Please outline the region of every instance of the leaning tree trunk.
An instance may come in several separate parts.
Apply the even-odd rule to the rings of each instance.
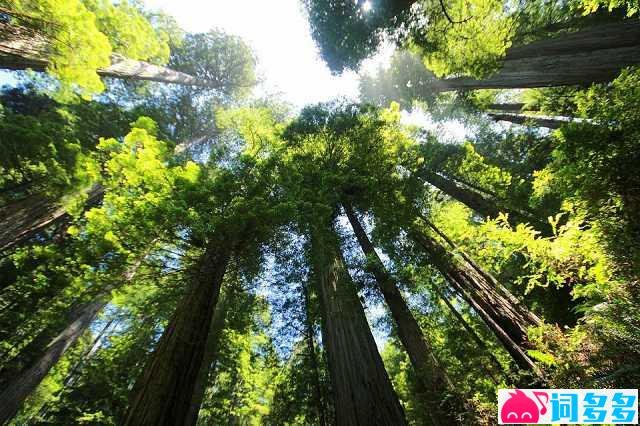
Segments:
[[[193,396],[187,417],[184,423],[187,426],[194,426],[197,422],[200,409],[208,383],[211,381],[213,366],[217,360],[220,347],[220,340],[225,326],[225,322],[230,303],[233,298],[234,287],[230,286],[221,294],[219,302],[217,302],[208,335],[202,365],[195,382]]]
[[[15,415],[26,399],[36,388],[65,353],[86,331],[94,319],[109,301],[110,291],[105,291],[93,300],[78,307],[71,312],[69,321],[63,329],[56,335],[52,337],[52,332],[46,330],[38,336],[27,346],[26,361],[22,360],[22,368],[18,371],[6,365],[0,377],[3,389],[0,395],[0,426],[9,420]],[[141,257],[135,265],[124,273],[122,279],[123,284],[129,281],[133,278],[142,262]]]
[[[437,268],[452,286],[474,309],[483,320],[514,359],[520,368],[532,371],[537,375],[541,375],[540,370],[526,353],[529,343],[527,337],[527,328],[541,324],[539,318],[522,304],[505,288],[488,279],[489,273],[481,273],[473,266],[464,260],[456,257],[434,239],[415,227],[408,229],[411,238],[425,251],[430,263]]]
[[[202,365],[212,318],[231,253],[230,242],[222,232],[212,238],[194,270],[189,288],[184,296],[160,339],[156,349],[148,360],[131,393],[130,402],[123,425],[186,425],[191,409],[194,391]]]
[[[313,408],[318,419],[319,426],[327,426],[327,421],[326,408],[323,397],[322,388],[320,380],[320,369],[315,347],[314,336],[314,323],[310,314],[311,302],[308,285],[304,283],[302,288],[306,310],[305,320],[304,325],[305,329],[304,336],[306,343],[309,356],[309,362],[312,370],[311,372],[312,378],[311,389],[313,404]]]
[[[465,77],[451,78],[432,82],[433,90],[439,91],[489,89],[526,88],[574,85],[587,85],[594,83],[610,81],[617,77],[623,68],[640,63],[640,21],[636,19],[629,19],[625,21],[591,27],[573,33],[560,35],[555,37],[508,49],[500,70],[490,77],[480,80]]]
[[[27,27],[0,22],[0,65],[0,69],[23,70],[29,69],[45,73],[50,65],[49,58],[51,50],[51,45],[47,36],[41,32]],[[113,54],[111,58],[111,66],[95,71],[101,76],[121,79],[151,81],[205,87],[214,86],[211,82],[201,80],[188,74],[174,70],[169,68],[127,58],[121,55]],[[10,14],[10,10],[4,12]]]
[[[496,202],[482,195],[476,191],[462,187],[452,180],[437,173],[428,171],[424,171],[422,174],[423,179],[456,200],[464,204],[472,210],[484,217],[497,218],[501,212],[507,213],[509,222],[514,227],[519,223],[528,223],[545,236],[553,236],[553,231],[551,225],[527,213],[508,208],[504,208],[496,204]]]
[[[534,111],[539,109],[535,107],[531,108],[526,108],[525,103],[492,103],[487,106],[486,109],[489,110],[503,111],[508,112],[517,113],[521,112],[525,110]]]
[[[56,337],[36,363],[20,373],[20,375],[3,389],[0,395],[0,424],[5,424],[17,413],[26,398],[31,394],[57,362],[87,329],[95,317],[107,302],[103,300],[99,300],[86,305],[81,311],[77,318],[65,328],[65,330]]]
[[[565,119],[550,117],[546,117],[532,116],[520,114],[510,114],[488,113],[488,116],[495,121],[507,121],[515,124],[524,125],[528,125],[536,127],[542,127],[552,129],[557,129],[564,125],[571,122],[569,119]]]
[[[39,194],[34,194],[24,199],[0,208],[0,257],[28,241],[35,236],[54,226],[58,226],[58,236],[62,237],[72,218],[68,213],[61,200],[51,200]],[[180,155],[188,149],[199,144],[216,133],[212,131],[208,131],[189,140],[177,144],[174,150],[174,155]],[[85,209],[101,205],[106,189],[100,184],[95,184],[90,190],[85,205]]]
[[[398,288],[396,283],[384,266],[350,204],[345,202],[343,206],[361,248],[367,259],[368,268],[375,278],[392,315],[400,340],[408,355],[412,365],[419,379],[421,387],[427,398],[428,414],[432,425],[447,425],[460,424],[454,413],[456,407],[441,406],[444,397],[453,390],[449,388],[446,373],[436,358],[432,348],[423,333]],[[447,410],[447,408],[454,408],[454,410]]]
[[[0,253],[7,252],[24,243],[36,235],[51,227],[60,225],[71,219],[65,207],[61,205],[60,201],[53,201],[40,194],[34,194],[24,199],[4,207],[0,208]],[[88,193],[87,207],[95,206],[100,204],[104,195],[104,187],[98,184],[92,187]]]
[[[384,366],[368,323],[354,284],[350,277],[340,250],[338,237],[330,223],[319,229],[312,229],[310,237],[312,264],[320,302],[323,333],[323,341],[327,354],[333,392],[337,425],[401,426],[406,424],[404,413]]]

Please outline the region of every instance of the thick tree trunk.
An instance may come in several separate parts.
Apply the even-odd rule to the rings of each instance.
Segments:
[[[499,207],[495,201],[491,200],[477,192],[463,187],[459,185],[455,182],[437,173],[426,171],[422,173],[423,179],[456,200],[464,204],[477,213],[484,217],[496,218],[502,212],[507,213],[509,222],[513,227],[520,223],[528,223],[545,236],[553,236],[553,231],[551,225],[529,214],[512,209]]]
[[[203,361],[194,386],[193,396],[187,417],[184,423],[187,426],[194,426],[197,422],[200,409],[208,383],[210,383],[213,370],[213,366],[217,360],[220,347],[220,339],[225,326],[225,322],[230,302],[233,298],[233,287],[227,287],[228,291],[222,293],[219,300],[216,305],[215,310],[207,338],[206,347],[203,357]]]
[[[230,241],[221,234],[212,238],[194,270],[190,287],[180,303],[159,341],[157,348],[149,358],[131,393],[130,403],[123,425],[183,425],[187,422],[192,403],[195,386],[201,369],[212,318],[231,253]]]
[[[451,412],[441,405],[444,396],[450,391],[445,372],[439,364],[429,343],[423,333],[400,292],[395,281],[388,273],[350,204],[345,202],[343,206],[361,248],[367,259],[368,268],[375,278],[393,317],[399,338],[408,355],[412,365],[418,377],[427,398],[426,404],[429,408],[429,416],[432,425],[448,425],[459,424],[454,412]]]
[[[636,19],[629,19],[625,21],[592,27],[569,34],[565,34],[509,49],[498,72],[488,78],[480,80],[464,77],[450,78],[434,82],[433,89],[438,91],[488,89],[524,88],[575,85],[587,85],[593,83],[612,81],[624,67],[640,64],[640,22]]]
[[[530,125],[536,127],[543,127],[551,129],[557,129],[564,125],[571,122],[570,120],[551,117],[543,117],[518,114],[510,114],[488,113],[488,116],[495,121],[507,121],[515,124],[526,125]]]
[[[8,252],[50,227],[63,224],[70,219],[65,207],[61,206],[60,201],[53,201],[39,194],[35,194],[0,209],[0,252]],[[95,206],[100,204],[104,195],[104,188],[100,185],[94,185],[89,192],[87,203],[87,207]]]
[[[528,346],[527,335],[528,327],[540,325],[539,319],[503,287],[497,288],[494,283],[487,279],[488,273],[479,273],[476,268],[464,260],[457,258],[433,238],[414,227],[408,230],[412,239],[425,251],[431,264],[437,268],[459,294],[469,303],[485,322],[517,363],[520,368],[528,370],[540,375],[540,370],[525,352]]]
[[[51,47],[46,37],[41,33],[32,29],[15,25],[0,22],[0,36],[4,39],[0,40],[0,69],[23,70],[29,69],[45,73],[49,65],[49,58]],[[211,86],[210,82],[204,81],[185,73],[174,70],[169,68],[127,58],[121,55],[113,54],[111,58],[111,66],[96,70],[98,74],[104,77],[133,80],[153,81],[157,82],[206,87]]]
[[[65,328],[65,330],[56,337],[47,348],[45,353],[40,357],[36,363],[20,373],[20,375],[3,389],[0,395],[0,424],[6,424],[17,412],[25,400],[41,382],[56,363],[87,329],[97,314],[107,304],[106,300],[102,299],[86,305],[77,318]]]
[[[307,284],[304,284],[302,289],[304,297],[304,301],[306,309],[305,322],[305,339],[309,356],[309,361],[312,372],[312,390],[313,408],[318,419],[319,426],[326,426],[327,422],[326,407],[325,407],[320,379],[320,369],[315,347],[313,321],[310,314],[311,299],[308,291]]]
[[[312,229],[310,237],[313,270],[320,300],[323,334],[323,343],[326,349],[334,399],[337,426],[371,425],[376,426],[399,426],[407,424],[403,411],[383,364],[367,321],[354,284],[349,275],[340,250],[338,238],[329,222],[320,229]]]

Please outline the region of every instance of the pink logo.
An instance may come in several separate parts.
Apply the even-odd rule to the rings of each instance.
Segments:
[[[547,412],[546,405],[548,402],[549,398],[546,392],[532,392],[541,406],[540,410],[534,400],[525,395],[521,390],[516,389],[515,393],[509,392],[510,398],[503,404],[500,415],[502,423],[512,424],[529,423],[537,423],[541,414],[543,415]],[[540,397],[544,397],[545,401],[543,403]]]

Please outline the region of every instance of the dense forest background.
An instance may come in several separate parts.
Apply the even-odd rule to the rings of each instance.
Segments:
[[[256,96],[256,57],[245,40],[216,29],[203,33],[185,33],[172,17],[130,0],[0,0],[0,68],[12,71],[17,82],[0,89],[0,425],[56,425],[491,425],[496,423],[497,388],[636,388],[640,380],[640,35],[637,0],[305,0],[301,2],[320,55],[332,72],[356,71],[385,44],[397,46],[389,63],[372,72],[359,71],[360,100],[342,99],[296,108],[275,96]],[[438,126],[453,122],[467,130],[464,142],[451,140]],[[408,125],[403,117],[410,111],[429,117],[432,126]]]

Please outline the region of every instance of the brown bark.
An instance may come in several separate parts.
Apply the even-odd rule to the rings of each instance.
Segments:
[[[310,237],[312,262],[320,303],[323,333],[323,343],[326,349],[332,385],[336,416],[336,425],[341,426],[345,425],[400,426],[406,424],[403,410],[382,362],[355,287],[348,272],[341,253],[337,235],[329,222],[319,229],[312,229]]]
[[[220,347],[220,339],[225,326],[225,322],[230,302],[234,294],[228,294],[234,291],[234,287],[228,287],[228,291],[221,294],[220,299],[217,303],[207,338],[206,347],[203,357],[203,361],[194,386],[193,396],[187,417],[184,424],[190,426],[196,425],[200,409],[208,383],[210,383],[213,372],[213,366],[217,360]]]
[[[0,252],[7,252],[26,242],[31,238],[50,227],[63,224],[70,219],[65,207],[61,206],[60,201],[53,201],[40,194],[35,194],[0,209]],[[100,185],[94,185],[89,192],[87,206],[92,206],[100,203],[104,194],[104,188]]]
[[[0,69],[23,70],[29,69],[40,72],[46,72],[50,64],[49,59],[51,52],[51,46],[46,36],[39,31],[14,24],[0,23]],[[205,87],[211,86],[210,82],[200,80],[188,74],[174,70],[169,68],[127,58],[118,54],[113,54],[111,58],[111,65],[96,72],[101,76],[121,79],[149,81]]]
[[[640,22],[636,19],[629,19],[625,21],[590,27],[570,34],[566,34],[511,48],[507,51],[500,70],[493,75],[481,80],[464,77],[450,78],[433,82],[433,89],[437,91],[488,89],[525,88],[576,85],[587,85],[593,83],[610,81],[617,77],[623,68],[640,63]]]
[[[52,337],[50,330],[46,330],[38,336],[25,348],[27,361],[22,363],[23,367],[19,372],[14,369],[3,369],[1,382],[4,389],[0,395],[0,426],[9,420],[15,415],[26,399],[35,389],[64,354],[88,328],[97,315],[109,301],[110,289],[107,289],[92,301],[79,306],[71,312],[69,321],[63,329],[56,335]],[[141,257],[136,264],[124,273],[122,282],[128,282],[133,278],[142,262]],[[25,353],[24,349],[21,353]]]
[[[322,390],[320,380],[320,370],[314,342],[313,320],[311,319],[310,312],[311,301],[307,284],[304,284],[302,289],[304,297],[304,301],[306,309],[305,324],[305,339],[309,356],[309,360],[312,371],[312,391],[313,407],[320,426],[327,426],[327,421],[326,408],[323,399]]]
[[[488,116],[495,121],[507,121],[515,124],[526,125],[530,125],[536,127],[543,127],[551,129],[557,129],[564,125],[571,122],[570,120],[548,117],[542,117],[519,114],[510,114],[488,113]]]
[[[5,424],[17,413],[24,401],[42,381],[51,369],[65,353],[87,329],[90,324],[98,313],[106,304],[107,300],[101,299],[86,305],[77,318],[66,327],[64,331],[57,336],[47,348],[43,356],[33,365],[24,371],[4,389],[0,395],[0,424]]]
[[[430,345],[423,333],[400,292],[394,279],[388,273],[350,204],[345,202],[343,206],[361,248],[367,259],[367,265],[369,270],[374,276],[392,315],[399,338],[409,357],[427,399],[425,402],[429,408],[429,416],[432,425],[448,425],[459,424],[454,413],[442,406],[443,397],[450,391],[446,374],[438,362]]]
[[[480,316],[517,363],[520,368],[532,371],[541,376],[541,372],[525,351],[529,344],[527,338],[527,331],[528,327],[540,325],[539,319],[504,288],[497,288],[487,277],[489,273],[480,273],[471,265],[463,259],[457,258],[438,242],[413,226],[409,231],[411,237],[426,253],[431,264],[436,267],[452,286],[473,308]]]
[[[545,236],[553,236],[553,231],[551,225],[529,214],[500,206],[494,201],[484,196],[477,192],[463,187],[452,180],[434,172],[424,171],[422,175],[423,179],[456,200],[464,204],[477,213],[484,217],[497,218],[501,212],[507,213],[509,222],[514,227],[519,223],[528,223]]]
[[[60,200],[51,200],[40,194],[34,194],[24,199],[7,206],[0,207],[0,254],[9,252],[45,230],[53,226],[58,226],[58,239],[63,238],[65,232],[70,223],[71,218]],[[85,209],[101,205],[106,189],[100,184],[96,184],[90,189]],[[177,155],[205,140],[213,134],[212,131],[176,145],[173,153]]]
[[[181,425],[186,424],[191,407],[195,386],[201,369],[212,318],[231,253],[229,242],[221,232],[210,240],[192,275],[191,284],[160,339],[157,348],[148,360],[131,393],[130,402],[123,425]]]
[[[520,112],[524,109],[525,105],[524,103],[494,103],[487,106],[487,110],[494,110],[512,112],[516,113]]]

